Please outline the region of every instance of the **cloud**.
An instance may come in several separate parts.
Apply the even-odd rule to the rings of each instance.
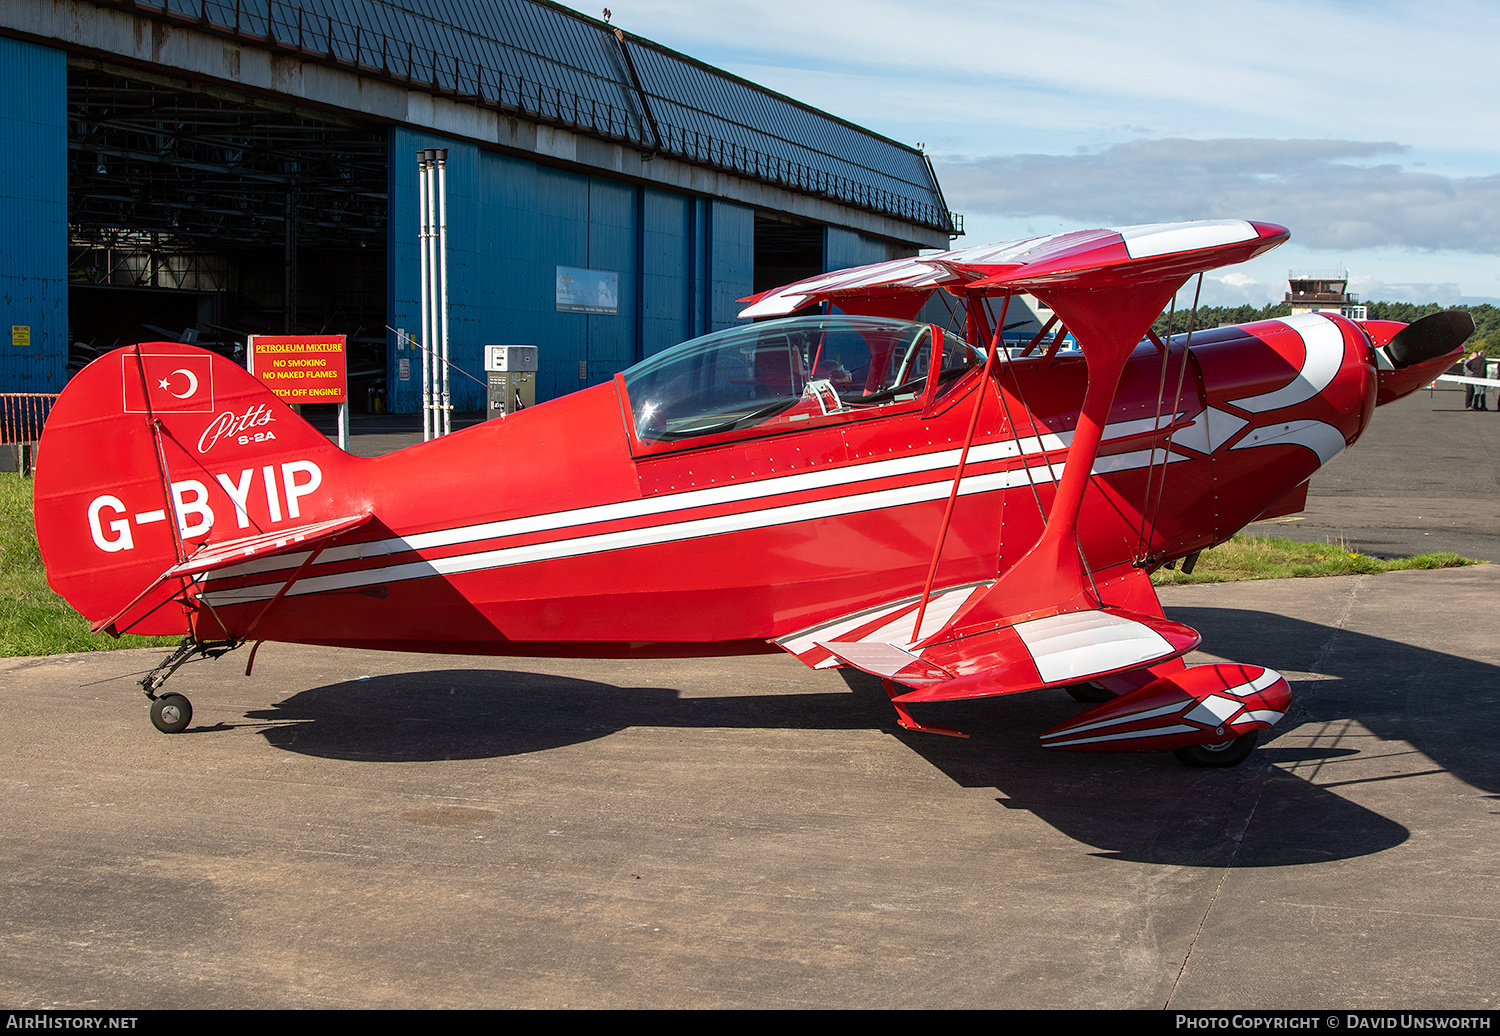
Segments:
[[[1244,288],[1258,283],[1255,279],[1244,274],[1236,272],[1214,277],[1214,279],[1227,286],[1233,288]]]
[[[1432,283],[1428,282],[1388,283],[1375,277],[1354,275],[1350,279],[1349,289],[1366,301],[1407,301],[1422,304],[1433,302],[1447,306],[1467,304],[1477,304],[1477,300],[1464,295],[1457,283],[1452,282]]]
[[[1014,216],[1050,215],[1091,225],[1115,225],[1200,218],[1255,218],[1285,224],[1300,245],[1325,251],[1384,247],[1500,254],[1500,175],[1460,178],[1407,168],[1392,160],[1406,151],[1395,143],[1332,140],[1208,139],[1131,140],[1093,152],[1068,155],[1033,154],[934,161],[951,209]]]

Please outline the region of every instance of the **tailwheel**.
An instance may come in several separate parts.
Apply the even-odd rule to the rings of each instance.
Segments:
[[[183,695],[172,693],[157,697],[152,702],[150,709],[151,722],[162,733],[173,734],[178,733],[186,729],[192,719],[192,708],[188,699]]]
[[[1236,766],[1243,762],[1255,748],[1258,740],[1258,732],[1252,732],[1215,744],[1192,745],[1174,750],[1173,754],[1186,766],[1202,768],[1224,768]]]

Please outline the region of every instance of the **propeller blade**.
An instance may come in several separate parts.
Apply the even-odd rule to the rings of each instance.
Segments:
[[[1441,356],[1458,348],[1473,333],[1475,325],[1470,314],[1464,310],[1449,310],[1428,315],[1415,321],[1397,333],[1387,345],[1387,353],[1397,368],[1403,368]]]

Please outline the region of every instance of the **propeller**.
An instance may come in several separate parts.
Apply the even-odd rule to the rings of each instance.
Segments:
[[[1387,344],[1387,353],[1397,368],[1403,368],[1439,357],[1460,347],[1473,332],[1475,327],[1472,317],[1466,310],[1446,310],[1420,318],[1399,331]]]

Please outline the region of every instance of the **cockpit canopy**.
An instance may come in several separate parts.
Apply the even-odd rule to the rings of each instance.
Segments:
[[[638,440],[673,441],[751,427],[778,418],[855,412],[915,400],[927,390],[928,380],[936,374],[939,391],[965,370],[984,361],[981,353],[955,334],[926,324],[879,317],[818,315],[742,325],[683,343],[635,365],[623,374]]]

